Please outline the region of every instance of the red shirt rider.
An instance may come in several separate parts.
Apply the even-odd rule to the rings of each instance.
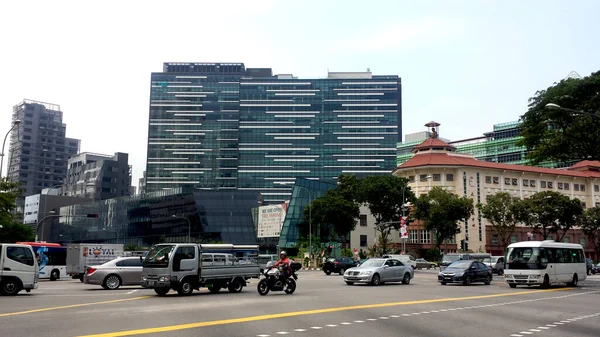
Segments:
[[[286,277],[289,275],[289,270],[291,262],[290,261],[288,257],[287,259],[287,254],[285,251],[281,251],[283,252],[280,252],[280,260],[277,261],[274,266],[276,267],[281,266],[282,266],[283,270],[283,276]]]

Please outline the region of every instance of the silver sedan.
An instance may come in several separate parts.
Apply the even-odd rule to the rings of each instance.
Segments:
[[[87,284],[101,285],[104,289],[111,290],[117,289],[123,285],[141,285],[142,263],[139,257],[121,257],[97,266],[88,266],[86,269],[83,282]]]
[[[403,264],[402,262],[392,258],[379,258],[375,259],[370,259],[361,264],[360,266],[348,269],[344,274],[344,280],[348,285],[352,285],[355,283],[367,283],[376,286],[386,282],[401,282],[404,284],[409,284],[414,275],[414,271],[411,266]]]

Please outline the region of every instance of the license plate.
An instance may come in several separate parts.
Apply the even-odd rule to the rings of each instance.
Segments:
[[[155,281],[148,281],[148,286],[152,286],[151,287],[155,285]]]

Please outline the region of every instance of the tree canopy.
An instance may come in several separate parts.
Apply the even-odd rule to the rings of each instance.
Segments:
[[[10,182],[5,179],[0,179],[0,242],[8,242],[33,241],[34,237],[33,231],[30,227],[23,224],[16,220],[19,216],[14,214],[13,212],[16,206],[16,199],[21,195],[22,191],[17,183]]]
[[[583,232],[587,237],[589,241],[593,243],[594,248],[597,255],[600,254],[600,207],[595,207],[586,210],[584,214],[582,223],[581,228]]]
[[[518,218],[522,211],[522,206],[521,199],[516,197],[512,197],[508,192],[499,192],[495,194],[486,196],[486,205],[478,204],[477,206],[484,218],[488,220],[492,228],[498,235],[502,248],[506,248],[512,235],[515,231],[516,227],[519,222]]]
[[[446,240],[461,232],[458,221],[463,221],[473,214],[474,210],[473,199],[464,197],[459,197],[455,194],[437,186],[431,189],[428,193],[420,196],[416,203],[415,217],[423,221],[423,226],[425,230],[434,232],[436,248],[439,250],[441,244]]]
[[[532,164],[536,164],[547,161],[567,162],[574,160],[600,160],[600,148],[597,144],[597,140],[600,139],[600,81],[600,71],[599,71],[581,79],[566,79],[544,90],[537,91],[534,96],[529,99],[529,110],[522,116],[521,135],[523,139],[519,142],[530,151],[528,158]],[[596,116],[575,114],[562,110],[552,110],[545,107],[550,103],[557,104],[564,108],[596,114]]]
[[[567,196],[554,191],[543,191],[535,194],[531,197],[522,201],[523,208],[517,218],[521,222],[525,223],[532,228],[533,233],[540,233],[545,240],[550,234],[557,234],[557,241],[561,241],[569,229],[576,225],[581,220],[583,213],[583,208],[580,200],[576,199],[571,199]]]

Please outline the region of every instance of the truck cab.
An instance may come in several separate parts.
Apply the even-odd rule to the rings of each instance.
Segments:
[[[202,287],[207,287],[213,294],[226,287],[231,292],[240,292],[250,278],[259,277],[259,267],[256,262],[240,261],[232,254],[225,252],[204,251],[202,245],[194,244],[160,244],[152,247],[143,260],[143,266],[141,283],[142,287],[154,289],[159,296],[164,296],[172,289],[177,291],[179,295],[190,295],[194,289],[198,290]]]
[[[38,264],[31,246],[22,244],[0,244],[0,295],[12,296],[16,295],[22,290],[29,292],[33,289],[37,289],[39,276]]]

